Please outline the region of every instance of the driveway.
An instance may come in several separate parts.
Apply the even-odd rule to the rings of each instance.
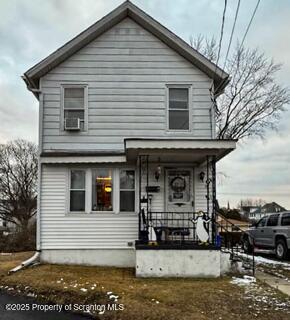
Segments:
[[[49,311],[45,312],[41,311],[31,311],[33,310],[25,311],[9,311],[5,310],[5,305],[8,304],[29,304],[31,310],[31,305],[35,303],[41,305],[43,304],[38,303],[34,300],[30,298],[18,296],[13,296],[0,291],[0,319],[3,320],[56,320],[54,319],[61,320],[84,320],[89,318],[84,316],[83,316],[65,312]]]

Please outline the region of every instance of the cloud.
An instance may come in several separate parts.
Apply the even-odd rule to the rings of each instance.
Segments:
[[[0,56],[0,116],[1,120],[0,135],[0,142],[20,137],[37,141],[37,131],[38,104],[33,95],[26,90],[25,85],[20,77],[22,73],[109,12],[124,1],[120,0],[80,0],[76,1],[68,0],[49,0],[45,1],[35,0],[10,0],[0,2],[0,41],[1,45]],[[243,197],[257,197],[279,202],[290,209],[290,158],[289,154],[290,138],[290,111],[284,113],[279,126],[279,132],[269,132],[265,141],[251,140],[246,143],[239,144],[237,150],[221,161],[218,166],[218,170],[226,173],[229,178],[224,178],[218,188],[218,196],[221,203],[225,205],[228,200],[234,205]],[[219,36],[223,4],[220,0],[202,0],[198,1],[186,0],[173,1],[163,0],[132,0],[136,4],[185,40],[189,40],[190,35],[196,36],[201,34],[207,37],[214,35]],[[289,36],[290,20],[290,8],[287,0],[268,0],[262,1],[245,42],[248,47],[257,47],[265,52],[268,57],[274,57],[275,61],[284,63],[283,69],[279,73],[279,81],[284,85],[290,86],[290,40]],[[255,2],[248,0],[241,3],[234,40],[243,36],[253,10],[255,6]],[[227,46],[236,7],[236,1],[232,1],[228,4],[222,52],[223,57]]]
[[[221,201],[222,205],[226,204],[228,200],[232,202],[232,205],[236,205],[241,199],[250,198],[262,198],[268,201],[280,201],[283,206],[290,208],[290,165],[290,151],[289,147],[290,143],[290,134],[282,133],[280,135],[276,134],[269,135],[268,140],[262,141],[250,140],[243,144],[238,144],[238,149],[234,151],[229,156],[222,160],[218,166],[218,170],[227,174],[228,178],[223,179],[221,183],[218,187],[218,197]]]

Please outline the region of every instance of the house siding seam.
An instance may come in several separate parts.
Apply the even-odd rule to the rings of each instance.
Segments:
[[[130,137],[155,138],[162,138],[171,137],[173,133],[166,131],[166,84],[192,84],[192,94],[191,98],[192,110],[191,114],[192,132],[180,133],[174,131],[174,137],[189,137],[199,139],[212,139],[210,111],[211,105],[209,90],[212,81],[201,71],[149,32],[127,17],[117,25],[94,40],[51,71],[41,79],[41,90],[43,94],[43,151],[56,150],[124,150],[124,138]],[[69,83],[76,84],[80,83],[88,85],[88,133],[69,133],[61,131],[61,85]]]

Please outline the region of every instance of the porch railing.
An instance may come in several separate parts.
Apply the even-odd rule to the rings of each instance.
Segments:
[[[140,215],[140,225],[141,227],[139,231],[139,243],[155,245],[172,245],[183,246],[195,244],[215,244],[215,239],[212,238],[212,234],[213,222],[206,213],[186,212],[149,212],[146,215],[144,209]]]

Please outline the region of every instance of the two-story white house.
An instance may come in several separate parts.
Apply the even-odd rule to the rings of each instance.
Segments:
[[[121,5],[30,69],[22,76],[28,87],[39,101],[39,180],[37,248],[41,253],[41,260],[50,263],[65,263],[129,267],[136,267],[137,276],[219,276],[221,272],[221,254],[216,239],[215,216],[215,163],[235,148],[236,141],[216,140],[214,97],[222,93],[229,80],[228,75],[181,39],[130,2],[126,1]]]

